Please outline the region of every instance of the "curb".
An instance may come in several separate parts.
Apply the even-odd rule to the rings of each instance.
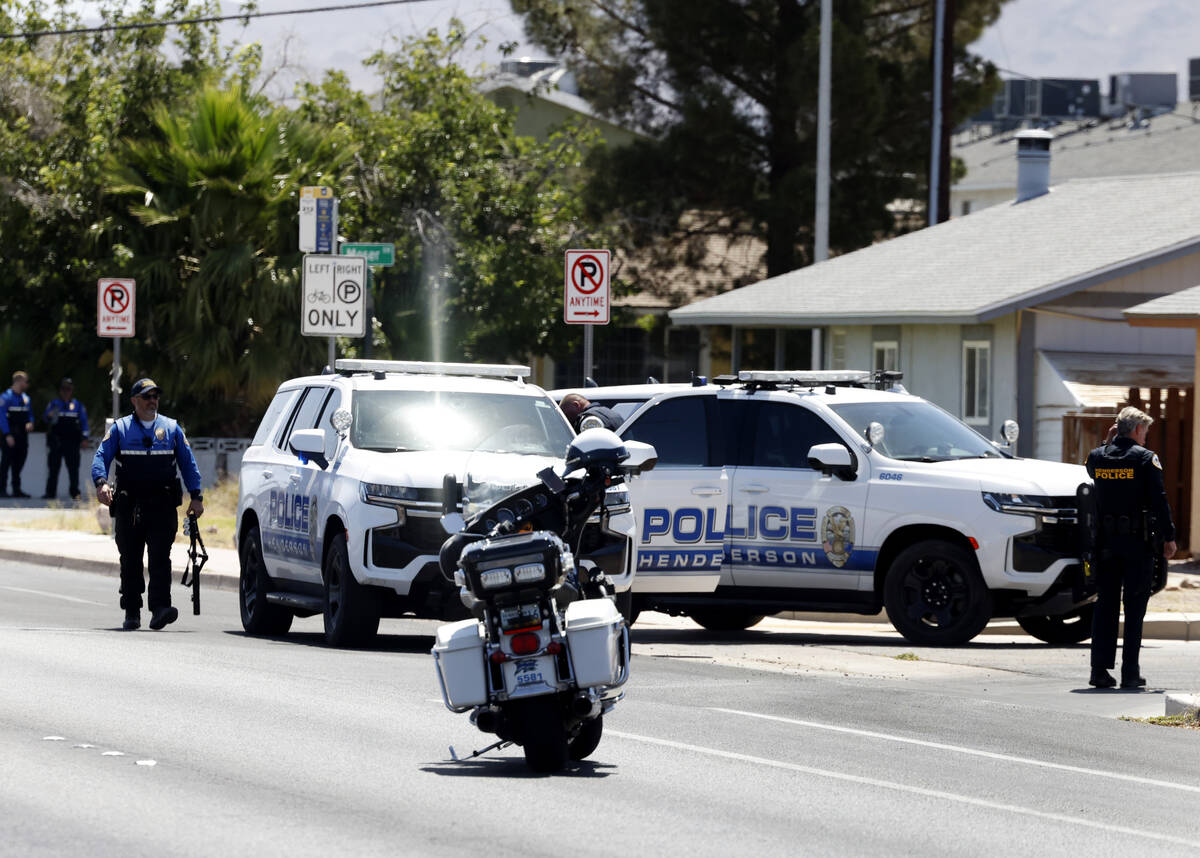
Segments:
[[[1195,712],[1200,706],[1200,700],[1197,696],[1179,693],[1167,693],[1165,696],[1165,715],[1169,716],[1173,715],[1186,714],[1190,712]]]
[[[26,550],[0,547],[0,559],[35,564],[51,568],[100,574],[110,577],[120,577],[119,559],[107,560],[64,556]],[[228,572],[204,569],[200,574],[201,589],[238,591],[239,586],[239,577]],[[183,565],[172,561],[172,576],[183,573]],[[113,551],[115,556],[116,549],[114,544]]]

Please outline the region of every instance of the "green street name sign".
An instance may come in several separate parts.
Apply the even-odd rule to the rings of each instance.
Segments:
[[[340,254],[365,257],[368,265],[375,266],[390,266],[394,264],[394,243],[343,243],[340,249]]]

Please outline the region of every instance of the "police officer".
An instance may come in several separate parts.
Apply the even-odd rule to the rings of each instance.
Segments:
[[[1109,689],[1117,683],[1108,671],[1115,666],[1119,605],[1124,590],[1125,623],[1120,687],[1141,689],[1147,682],[1140,676],[1139,655],[1143,622],[1152,586],[1155,561],[1155,535],[1163,540],[1163,558],[1170,559],[1176,552],[1175,531],[1164,487],[1161,463],[1157,455],[1143,446],[1153,418],[1133,407],[1122,408],[1105,444],[1089,452],[1085,468],[1094,481],[1097,507],[1098,595],[1093,624],[1090,686]]]
[[[594,405],[579,393],[568,393],[562,399],[559,407],[578,432],[588,428],[603,428],[615,431],[623,422],[619,415],[609,408],[599,405]]]
[[[28,386],[28,375],[22,371],[13,372],[11,387],[0,395],[0,436],[4,440],[0,447],[0,497],[7,497],[8,476],[11,470],[12,498],[27,498],[31,496],[22,491],[20,475],[28,453],[29,433],[33,431],[32,403],[30,397],[25,392]]]
[[[44,499],[53,499],[56,495],[58,474],[61,464],[65,461],[68,479],[70,497],[74,500],[80,499],[79,480],[80,450],[89,446],[87,414],[83,404],[73,397],[73,380],[65,378],[60,383],[59,396],[50,402],[43,415],[43,420],[47,427],[47,457],[48,473]]]
[[[110,507],[120,559],[121,577],[121,605],[125,612],[124,631],[139,629],[142,594],[146,588],[142,565],[143,548],[148,555],[150,628],[157,630],[178,619],[178,610],[171,605],[170,589],[171,581],[170,550],[178,528],[177,508],[182,502],[182,491],[176,472],[177,465],[191,497],[186,514],[200,516],[203,512],[200,473],[187,440],[175,420],[158,414],[160,388],[149,377],[135,381],[130,394],[135,413],[118,419],[106,433],[93,458],[92,475],[99,502]],[[118,463],[115,488],[107,482],[108,469],[114,458]]]

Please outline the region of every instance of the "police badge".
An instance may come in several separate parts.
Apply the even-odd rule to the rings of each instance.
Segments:
[[[166,432],[164,428],[158,427],[155,431],[155,438],[160,441],[164,440],[166,437]]]
[[[845,507],[835,506],[828,509],[821,524],[822,546],[828,559],[835,567],[840,568],[846,564],[854,548],[855,528],[851,513]]]

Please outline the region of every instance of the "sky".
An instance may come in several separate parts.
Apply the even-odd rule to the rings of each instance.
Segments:
[[[1187,59],[1200,56],[1200,3],[1195,0],[1009,0],[999,19],[971,49],[1009,72],[1035,77],[1078,77],[1099,79],[1105,91],[1109,74],[1134,71],[1177,72],[1181,99],[1187,99]],[[517,56],[543,54],[525,39],[519,17],[512,13],[508,0],[419,0],[411,3],[380,8],[258,19],[244,31],[240,25],[224,24],[226,38],[262,42],[268,66],[286,61],[289,70],[276,81],[271,94],[281,97],[289,93],[296,78],[318,79],[326,67],[344,69],[359,88],[373,88],[372,74],[362,67],[362,60],[394,40],[436,28],[444,31],[451,17],[459,17],[469,29],[489,39],[487,47],[463,59],[468,68],[482,63],[493,68],[501,61],[500,43],[518,42]],[[264,11],[331,5],[347,0],[260,0],[259,8]],[[226,13],[238,10],[233,0],[225,0]]]

